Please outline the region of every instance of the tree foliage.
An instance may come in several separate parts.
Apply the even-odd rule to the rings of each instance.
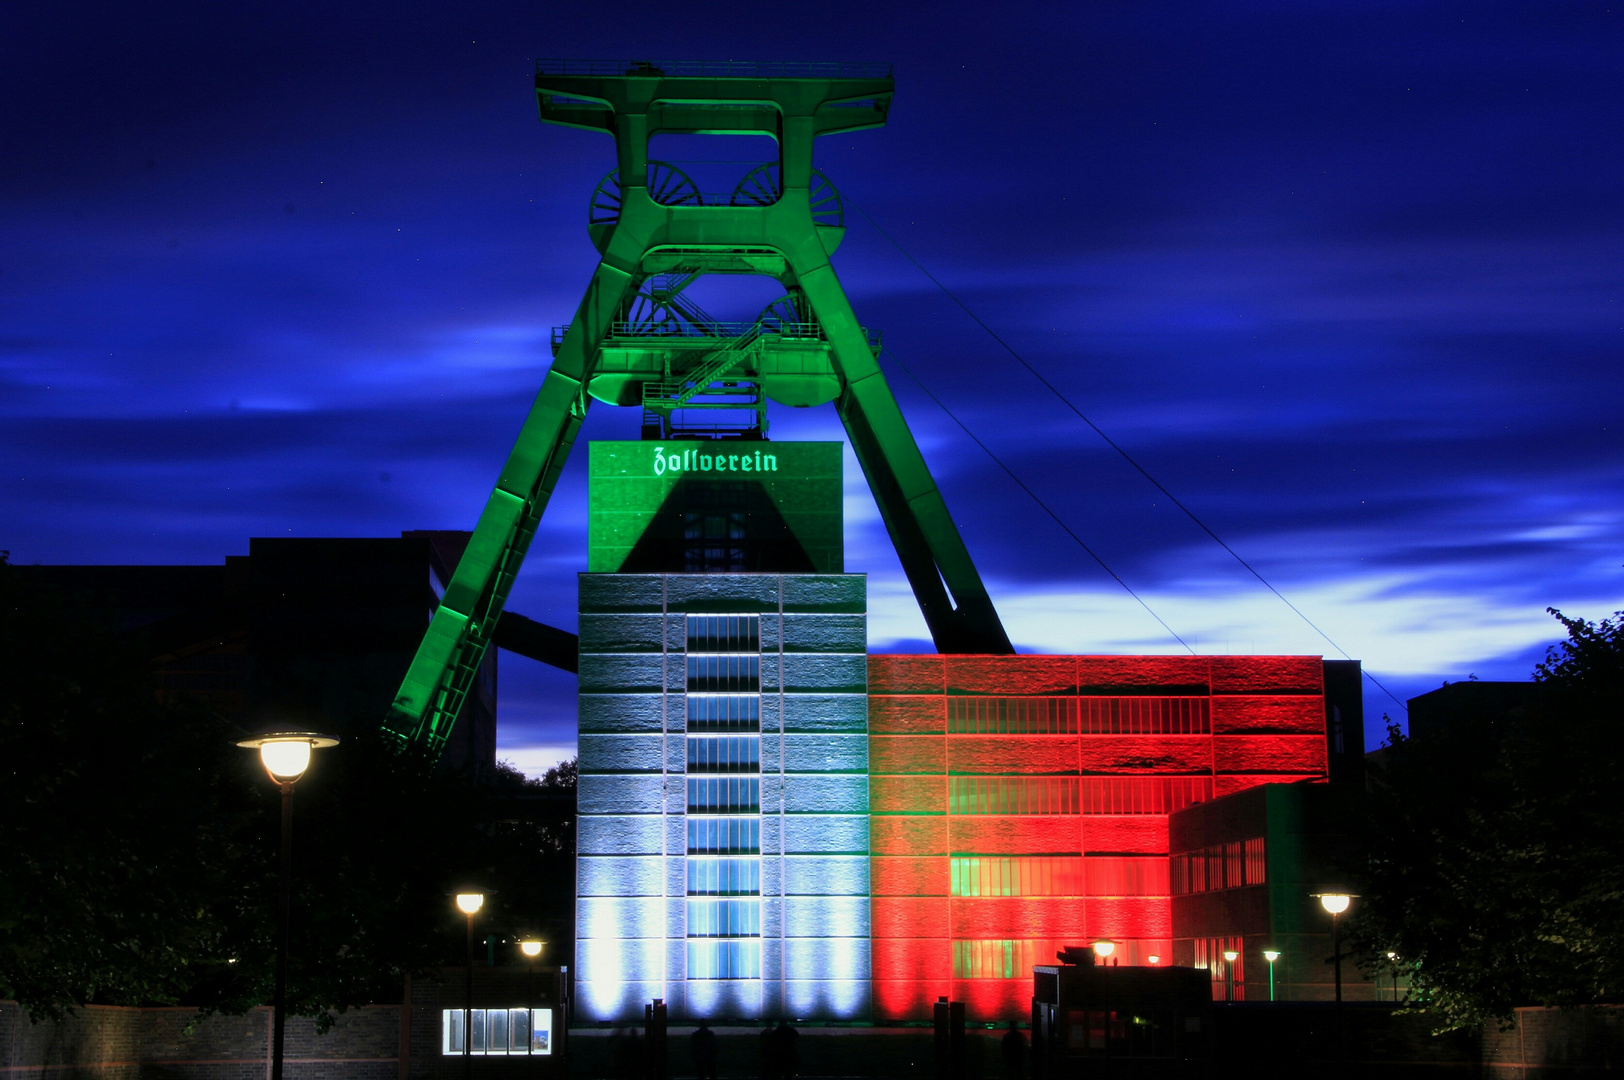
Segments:
[[[207,1011],[240,1012],[271,998],[280,795],[251,752],[233,745],[245,734],[194,702],[160,699],[142,652],[72,602],[24,587],[0,558],[0,868],[0,997],[17,999],[36,1016],[57,1016],[78,1004],[191,1004]],[[568,907],[573,898],[559,894],[559,859],[573,859],[573,764],[538,783],[552,810],[514,828],[492,818],[492,801],[505,790],[530,783],[515,773],[483,786],[437,770],[430,759],[386,745],[374,718],[355,717],[341,745],[319,752],[294,790],[293,903],[289,980],[289,1009],[318,1017],[362,1003],[398,999],[401,976],[463,961],[463,925],[447,894],[456,883],[516,881],[486,924],[498,933],[539,919],[526,903]]]
[[[1624,692],[1624,612],[1597,625],[1552,611],[1569,635],[1535,670],[1535,689],[1528,705],[1502,717],[1485,716],[1416,740],[1389,726],[1389,746],[1373,786],[1369,867],[1362,913],[1353,926],[1355,943],[1384,977],[1395,972],[1411,976],[1415,1001],[1438,1016],[1440,1028],[1472,1027],[1490,1020],[1507,1021],[1519,1005],[1561,1006],[1624,1001]]]

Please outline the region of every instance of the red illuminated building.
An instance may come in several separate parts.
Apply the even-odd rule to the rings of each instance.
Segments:
[[[1362,754],[1357,664],[1311,657],[925,656],[869,656],[869,730],[873,1007],[876,1021],[926,1018],[939,995],[965,1002],[970,1020],[1024,1018],[1030,1005],[1032,966],[1053,963],[1057,948],[1109,939],[1120,964],[1208,965],[1195,955],[1209,930],[1175,928],[1169,853],[1169,814],[1263,784],[1321,783],[1356,768]],[[1259,878],[1265,861],[1259,846],[1251,876]]]

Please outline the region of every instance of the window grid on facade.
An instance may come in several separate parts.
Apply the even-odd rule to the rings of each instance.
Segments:
[[[702,857],[691,854],[687,861],[687,893],[691,896],[756,896],[760,890],[760,860],[753,857]]]
[[[1214,984],[1227,984],[1231,967],[1238,994],[1244,981],[1244,961],[1245,953],[1243,939],[1239,937],[1194,938],[1194,968],[1208,968]],[[1237,952],[1237,959],[1232,962],[1226,960],[1222,954],[1226,951]]]
[[[1076,698],[1054,697],[995,697],[962,696],[947,698],[948,732],[953,733],[982,734],[1074,734],[1078,731]]]
[[[949,781],[949,813],[955,815],[1074,815],[1079,813],[1078,782],[1077,777],[1004,777],[954,776]]]
[[[686,656],[687,668],[687,692],[692,693],[758,693],[760,686],[760,658],[756,655],[728,654],[691,655]]]
[[[689,898],[687,902],[687,937],[726,938],[760,936],[760,901],[754,898],[734,899]]]
[[[690,654],[701,653],[729,653],[760,654],[760,615],[688,615],[686,622],[686,652]]]
[[[729,979],[754,979],[760,977],[760,938],[739,940],[691,938],[687,942],[687,962],[688,978],[698,980]]]
[[[1211,777],[1018,777],[955,776],[949,778],[948,809],[952,815],[1039,815],[1109,814],[1113,815],[1166,814],[1212,798]]]
[[[1169,860],[1171,891],[1173,896],[1266,884],[1265,840],[1261,836],[1174,854]]]
[[[1091,856],[1086,860],[1085,875],[1085,895],[1090,897],[1169,896],[1169,880],[1167,859],[1157,856]]]
[[[691,732],[759,732],[760,724],[759,696],[755,694],[689,694],[686,700],[687,730]]]
[[[1082,813],[1123,815],[1146,814],[1167,814],[1212,798],[1212,781],[1210,777],[1083,777],[1080,782]]]
[[[1079,697],[1081,733],[1086,734],[1210,734],[1210,703],[1207,697]]]
[[[1075,856],[964,856],[950,858],[950,877],[951,895],[955,897],[1043,897],[1083,895],[1083,859]]]
[[[754,814],[759,812],[759,778],[754,776],[744,777],[690,777],[687,781],[687,813],[692,814]]]
[[[989,940],[956,940],[952,942],[953,964],[953,977],[957,979],[1032,979],[1032,966],[1055,963],[1057,953],[1062,946],[1060,942],[1041,939],[993,939]]]
[[[1053,696],[1009,697],[955,696],[947,698],[947,731],[958,734],[1075,734],[1156,735],[1210,734],[1210,703],[1207,697],[1057,697]]]
[[[686,976],[693,980],[760,978],[760,626],[760,615],[688,615],[686,619],[687,815]]]
[[[726,735],[690,735],[687,739],[687,772],[692,773],[738,773],[759,774],[759,737],[755,735],[742,736]]]

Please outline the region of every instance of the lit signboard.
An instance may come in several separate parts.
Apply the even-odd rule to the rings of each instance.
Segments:
[[[589,447],[589,572],[668,572],[843,572],[842,505],[842,444],[835,442],[754,442],[707,440],[699,441],[599,441]]]

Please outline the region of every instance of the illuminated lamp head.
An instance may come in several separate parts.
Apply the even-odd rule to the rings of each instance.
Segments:
[[[1325,911],[1333,915],[1339,915],[1347,910],[1351,901],[1351,894],[1339,893],[1325,893],[1317,895]]]
[[[456,905],[465,915],[472,916],[482,909],[485,897],[481,891],[459,891],[455,896]]]
[[[1160,960],[1160,956],[1156,954],[1152,954],[1147,957],[1148,963],[1152,966],[1158,965]]]
[[[541,954],[544,943],[539,940],[527,940],[519,942],[519,947],[522,954],[529,959],[534,959]]]
[[[1096,956],[1101,959],[1108,958],[1114,952],[1115,944],[1113,941],[1106,939],[1100,939],[1092,942],[1092,948]]]
[[[1239,956],[1239,952],[1236,950],[1224,950],[1222,954],[1225,961],[1232,964]]]
[[[314,749],[329,747],[339,743],[337,738],[306,731],[281,730],[266,732],[238,742],[237,746],[259,750],[262,763],[273,781],[279,784],[291,784],[300,779],[308,767]]]
[[[1267,962],[1271,964],[1278,960],[1281,954],[1280,951],[1272,949],[1265,949],[1262,954]]]

